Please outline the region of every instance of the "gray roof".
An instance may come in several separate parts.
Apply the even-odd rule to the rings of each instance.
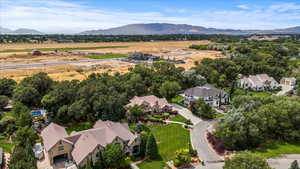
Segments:
[[[194,96],[203,98],[204,97],[216,97],[220,95],[223,96],[228,94],[224,91],[216,88],[211,85],[207,84],[203,86],[199,86],[185,90],[184,94],[190,96]]]

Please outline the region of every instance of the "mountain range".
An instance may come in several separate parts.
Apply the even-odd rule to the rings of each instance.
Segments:
[[[9,29],[1,27],[0,28],[0,34],[43,34],[42,32],[32,29],[22,28],[14,30]]]
[[[157,23],[152,23],[148,24],[132,24],[119,27],[101,30],[93,30],[81,32],[80,34],[89,35],[152,35],[157,34],[155,35],[170,34],[217,34],[236,35],[259,34],[300,34],[300,26],[283,29],[263,30],[248,30],[228,29],[224,29],[208,28],[200,26],[196,26],[184,24],[177,24]]]
[[[292,27],[283,29],[261,30],[250,30],[228,29],[224,29],[208,28],[200,26],[196,26],[184,24],[179,24],[157,23],[152,23],[148,24],[133,24],[112,28],[108,29],[90,30],[79,33],[77,34],[84,35],[153,35],[176,34],[214,34],[237,35],[261,34],[300,34],[300,26],[296,27]],[[41,32],[33,29],[27,29],[23,28],[15,30],[11,30],[6,28],[0,27],[0,34],[45,34]]]

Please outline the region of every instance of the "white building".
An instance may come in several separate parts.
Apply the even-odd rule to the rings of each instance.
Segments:
[[[291,78],[285,77],[281,79],[280,82],[281,85],[285,85],[295,87],[296,85],[296,78],[292,77]]]
[[[271,89],[273,90],[278,88],[279,87],[279,83],[272,77],[271,77],[266,74],[259,74],[257,75],[251,75],[248,77],[244,77],[238,80],[238,86],[243,89],[257,91],[263,91]]]
[[[214,107],[218,107],[222,105],[223,104],[227,104],[229,101],[229,95],[224,91],[216,88],[211,85],[207,85],[201,86],[196,87],[185,90],[186,91],[182,94],[185,98],[185,104],[190,104],[193,102],[194,102],[200,98],[202,98],[205,102],[205,103],[210,105]]]

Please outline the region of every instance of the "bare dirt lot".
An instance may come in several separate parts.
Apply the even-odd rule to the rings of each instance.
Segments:
[[[45,72],[49,74],[49,76],[57,80],[70,80],[75,79],[82,80],[88,75],[94,72],[98,73],[110,71],[111,72],[119,72],[123,73],[128,71],[128,68],[133,67],[135,63],[126,62],[116,59],[106,59],[89,62],[84,62],[88,60],[88,58],[79,55],[49,54],[38,56],[33,56],[25,52],[11,52],[9,53],[0,53],[0,72],[0,78],[6,77],[15,79],[16,80],[20,80],[25,77],[40,72]],[[183,41],[179,42],[145,42],[123,43],[84,43],[62,44],[14,44],[0,45],[0,50],[12,50],[44,48],[67,48],[90,47],[99,47],[124,46],[119,48],[109,48],[85,50],[79,50],[85,52],[113,53],[120,54],[124,54],[136,52],[140,52],[147,53],[171,59],[181,59],[185,61],[185,64],[180,64],[176,65],[188,69],[192,67],[195,61],[199,61],[204,58],[213,58],[224,57],[220,52],[212,51],[198,51],[189,49],[189,46],[193,44],[208,44],[208,41]],[[23,65],[32,64],[32,66],[6,69],[2,66]],[[50,63],[63,63],[68,61],[68,64],[56,65],[58,64],[48,65]],[[35,64],[43,64],[46,66],[35,66]],[[51,51],[43,52],[44,53],[48,53]],[[77,71],[79,70],[85,70],[83,71]]]

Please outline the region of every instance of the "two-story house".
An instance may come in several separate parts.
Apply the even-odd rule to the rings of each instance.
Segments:
[[[69,136],[64,127],[58,125],[53,122],[42,131],[41,135],[45,149],[44,148],[44,153],[47,153],[46,158],[47,156],[51,165],[55,164],[57,159],[64,158],[74,162],[79,168],[85,166],[88,161],[96,162],[99,158],[98,153],[105,149],[106,145],[111,144],[120,144],[122,147],[125,154],[130,155],[134,154],[139,152],[139,148],[140,142],[139,135],[132,133],[129,128],[127,124],[118,123],[109,121],[98,121],[92,129],[82,131],[78,132],[72,132]]]
[[[244,77],[238,80],[238,87],[239,87],[246,90],[260,91],[264,91],[270,89],[272,89],[273,90],[278,88],[279,87],[279,83],[272,77],[271,77],[266,74],[259,74],[257,75],[251,75],[248,77]]]
[[[224,91],[216,88],[211,85],[207,84],[203,86],[199,86],[185,90],[183,94],[182,94],[184,97],[185,98],[184,103],[186,104],[190,104],[201,98],[205,101],[205,103],[210,105],[214,107],[219,107],[224,104],[227,104],[229,101],[229,95]]]

